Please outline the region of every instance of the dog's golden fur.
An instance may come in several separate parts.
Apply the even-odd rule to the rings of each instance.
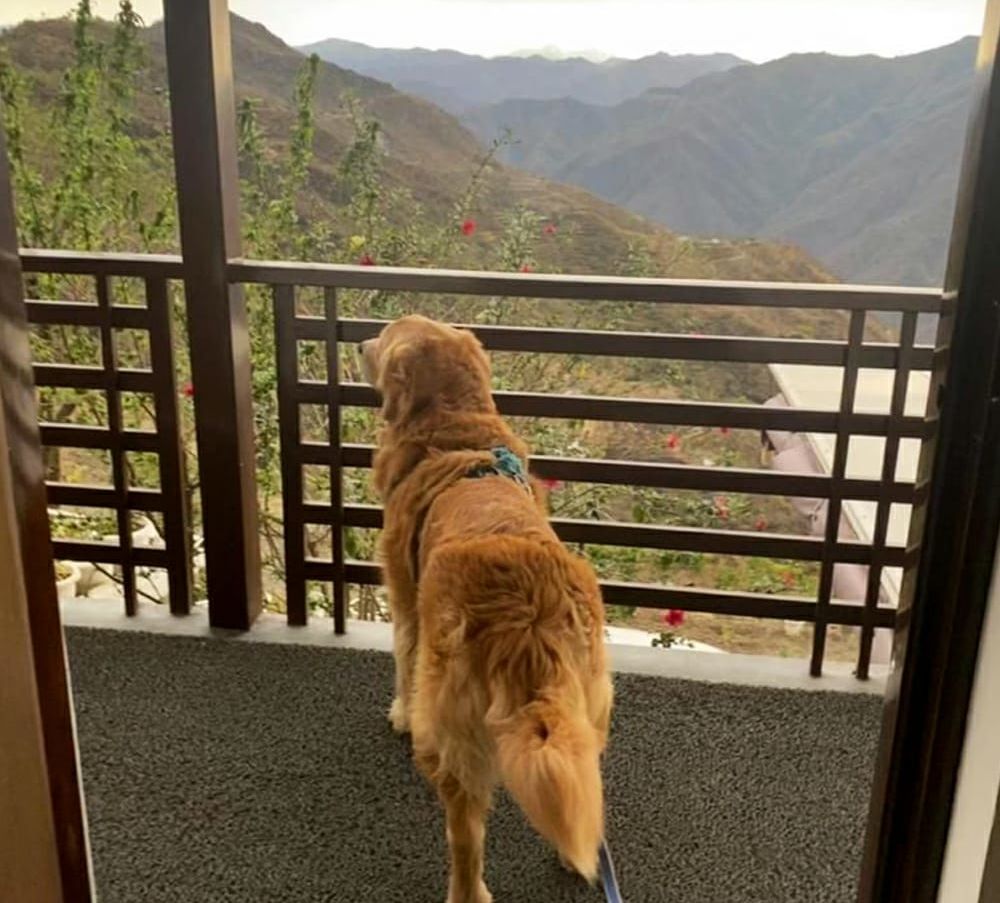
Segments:
[[[445,808],[451,863],[448,903],[487,903],[492,899],[482,879],[485,820],[496,781],[504,783],[533,825],[577,871],[593,880],[603,828],[603,796],[599,765],[607,737],[612,695],[603,646],[603,613],[598,585],[591,568],[564,548],[549,525],[541,503],[514,480],[501,476],[466,478],[477,466],[493,464],[490,448],[505,445],[524,459],[528,450],[498,415],[491,396],[489,361],[474,335],[419,317],[405,317],[362,346],[366,372],[382,395],[384,421],[374,462],[374,479],[386,507],[381,552],[394,623],[396,694],[389,716],[397,731],[411,730],[416,762],[436,788]]]

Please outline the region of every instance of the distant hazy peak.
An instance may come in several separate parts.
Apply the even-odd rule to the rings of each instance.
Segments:
[[[538,57],[551,60],[581,59],[593,63],[599,64],[611,58],[610,54],[595,48],[581,50],[567,51],[554,45],[546,45],[545,47],[533,49],[521,49],[498,55],[506,57],[523,58]]]
[[[512,98],[540,99],[567,98],[602,105],[614,105],[656,87],[677,87],[697,78],[744,64],[744,60],[729,54],[692,55],[653,54],[639,59],[603,58],[598,62],[587,58],[591,51],[571,56],[556,48],[543,48],[538,51],[520,51],[507,56],[487,57],[450,50],[378,48],[356,42],[333,38],[300,47],[302,52],[314,52],[328,62],[390,83],[401,90],[424,97],[456,114]]]

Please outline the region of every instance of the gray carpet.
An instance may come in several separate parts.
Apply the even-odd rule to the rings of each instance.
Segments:
[[[97,880],[102,903],[312,903],[340,901],[444,903],[446,883],[445,848],[439,806],[410,763],[406,741],[392,734],[384,717],[391,687],[391,660],[382,654],[73,629],[69,641]],[[880,706],[875,697],[724,687],[625,675],[617,678],[617,706],[606,767],[610,839],[627,903],[849,903],[854,893]],[[507,800],[500,799],[489,823],[487,880],[498,903],[599,903],[603,896],[565,873]]]

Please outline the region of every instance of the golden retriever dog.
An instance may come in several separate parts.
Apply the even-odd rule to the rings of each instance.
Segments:
[[[556,848],[563,861],[591,881],[595,878],[604,822],[600,760],[608,733],[612,696],[603,643],[603,607],[594,571],[560,544],[525,476],[527,448],[499,416],[491,395],[490,360],[473,334],[412,315],[391,324],[361,348],[366,376],[381,394],[383,422],[374,462],[374,481],[385,507],[381,553],[393,619],[396,690],[389,717],[396,731],[411,733],[416,763],[436,789],[444,806],[451,863],[448,903],[488,903],[492,898],[482,878],[485,823],[496,783],[504,784],[533,827]]]

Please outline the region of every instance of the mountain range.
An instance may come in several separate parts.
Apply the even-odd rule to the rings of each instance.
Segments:
[[[450,51],[384,50],[338,40],[322,41],[307,48],[348,68],[374,76],[456,113],[483,143],[509,129],[515,141],[501,152],[503,161],[561,183],[575,185],[677,231],[695,236],[752,237],[795,243],[816,257],[841,280],[931,286],[942,281],[975,56],[974,37],[944,47],[899,58],[798,54],[755,66],[732,56],[673,57],[661,54],[634,61],[502,57],[494,60]]]
[[[505,152],[507,161],[558,180],[572,183],[683,232],[730,236],[751,235],[795,242],[819,258],[839,277],[852,281],[924,285],[941,283],[968,110],[976,43],[972,37],[932,51],[895,59],[804,54],[701,78],[680,88],[656,89],[611,108],[568,99],[544,102],[512,99],[468,113],[463,120],[483,139],[509,127],[519,141]]]
[[[600,105],[612,105],[637,96],[650,88],[683,85],[698,77],[742,65],[746,61],[730,54],[688,55],[655,54],[638,59],[611,58],[598,62],[580,57],[553,59],[550,52],[487,58],[451,50],[383,49],[338,39],[328,39],[298,48],[306,53],[314,53],[328,62],[393,84],[396,88],[426,98],[455,114],[511,98],[543,100],[569,98]]]

